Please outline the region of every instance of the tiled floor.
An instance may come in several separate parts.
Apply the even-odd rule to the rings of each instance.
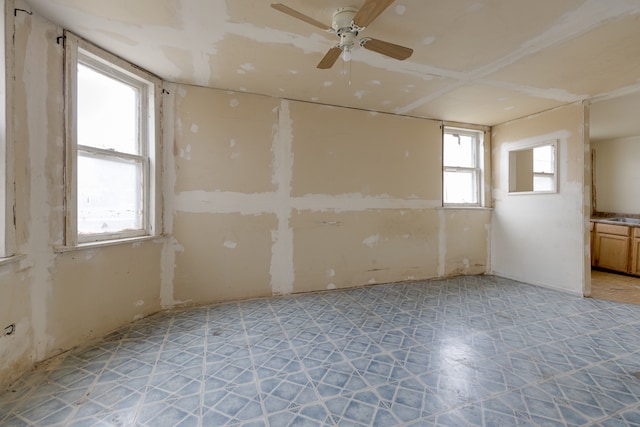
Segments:
[[[591,273],[591,297],[597,299],[603,299],[613,301],[637,304],[640,304],[640,277],[637,277],[613,273],[594,269]]]
[[[536,425],[559,426],[591,425],[606,426],[640,426],[640,306],[577,297],[496,277],[467,277],[455,279],[379,286],[343,291],[259,300],[162,313],[123,328],[98,345],[77,350],[22,378],[10,391],[0,396],[0,424],[4,426],[38,425],[106,426],[111,425],[184,426],[307,426],[326,425],[355,426],[532,426]]]

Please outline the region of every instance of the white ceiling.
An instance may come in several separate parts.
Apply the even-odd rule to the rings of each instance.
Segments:
[[[364,35],[414,48],[414,55],[405,61],[399,61],[359,48],[354,52],[349,81],[348,70],[340,60],[329,71],[315,68],[326,51],[335,45],[337,37],[272,9],[269,0],[28,0],[29,5],[40,15],[170,81],[269,95],[278,97],[423,117],[488,125],[493,125],[579,100],[631,93],[640,87],[640,0],[397,0],[366,29]],[[333,11],[342,6],[360,7],[365,0],[277,0],[329,26]]]

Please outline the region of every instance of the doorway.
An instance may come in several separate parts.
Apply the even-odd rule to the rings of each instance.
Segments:
[[[591,298],[620,302],[625,303],[640,304],[640,278],[616,273],[598,269],[591,269]]]
[[[640,108],[640,91],[612,98],[591,101],[588,113],[590,119],[587,133],[591,160],[590,168],[591,218],[596,218],[608,224],[602,226],[603,234],[596,234],[603,237],[599,242],[607,242],[605,256],[596,243],[596,268],[591,269],[590,297],[594,298],[636,304],[640,304],[640,277],[628,274],[638,272],[638,258],[640,239],[640,194],[637,190],[637,183],[640,178],[640,122],[637,118],[637,112]],[[591,232],[593,249],[594,230],[592,226]]]

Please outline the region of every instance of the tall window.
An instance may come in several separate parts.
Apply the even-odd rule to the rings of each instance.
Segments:
[[[447,205],[480,206],[481,202],[482,165],[482,132],[470,130],[445,127],[443,137],[443,203]]]
[[[145,236],[155,234],[155,181],[157,169],[155,164],[157,113],[157,91],[160,82],[154,77],[107,53],[67,33],[66,44],[67,100],[67,184],[67,242],[71,244]]]

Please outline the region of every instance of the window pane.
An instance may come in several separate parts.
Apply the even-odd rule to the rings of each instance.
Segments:
[[[109,233],[142,228],[142,211],[143,205],[141,192],[142,188],[142,165],[138,163],[92,157],[79,152],[78,157],[78,220],[78,234]]]
[[[444,134],[443,157],[443,162],[444,166],[472,167],[476,167],[476,152],[475,154],[476,142],[475,137],[467,135],[459,135],[447,133]]]
[[[473,171],[459,171],[453,172],[445,171],[443,177],[444,199],[445,203],[468,203],[473,204],[478,203],[476,190],[477,186],[476,179],[476,173]]]
[[[138,105],[138,90],[133,87],[118,80],[114,79],[81,64],[78,64],[77,126],[78,140],[78,145],[90,146],[105,149],[109,149],[132,154],[139,154],[137,139]]]
[[[533,163],[534,161],[533,172],[536,173],[554,173],[554,147],[551,145],[545,145],[547,146],[534,147],[533,152]]]
[[[554,191],[554,181],[552,176],[544,176],[534,175],[533,184],[533,191]]]

